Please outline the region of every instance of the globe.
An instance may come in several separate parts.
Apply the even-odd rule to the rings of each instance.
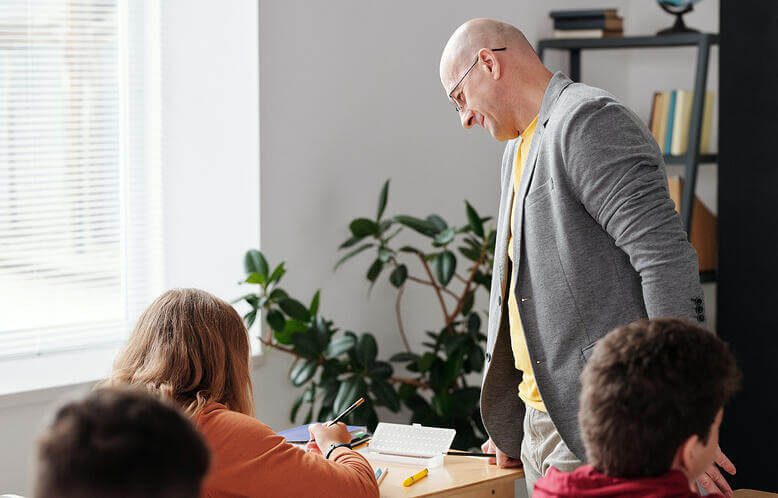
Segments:
[[[683,15],[693,10],[693,5],[699,2],[701,0],[657,0],[657,2],[662,9],[671,14],[676,16],[675,23],[671,27],[661,30],[656,34],[661,35],[669,35],[683,33],[697,32],[699,31],[686,26],[683,20]]]

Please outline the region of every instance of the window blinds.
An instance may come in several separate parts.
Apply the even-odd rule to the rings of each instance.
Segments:
[[[1,0],[0,5],[0,359],[65,350],[82,349],[122,341],[138,314],[161,289],[161,260],[157,16],[151,1],[91,0]]]

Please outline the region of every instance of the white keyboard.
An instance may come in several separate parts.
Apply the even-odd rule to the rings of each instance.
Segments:
[[[372,437],[369,447],[370,451],[386,454],[420,457],[430,457],[442,454],[449,450],[456,433],[455,429],[448,429],[428,427],[424,427],[418,424],[409,425],[385,423],[379,423]]]

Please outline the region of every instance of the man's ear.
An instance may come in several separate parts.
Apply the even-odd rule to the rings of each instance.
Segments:
[[[500,78],[501,72],[501,67],[494,52],[486,47],[479,50],[478,55],[480,65],[489,73],[490,77],[496,80]]]

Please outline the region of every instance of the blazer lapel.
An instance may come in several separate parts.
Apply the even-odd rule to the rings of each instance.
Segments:
[[[508,240],[510,225],[510,208],[514,194],[512,177],[513,175],[513,160],[519,140],[515,140],[508,158],[508,163],[504,165],[502,169],[501,190],[501,195],[499,208],[494,259],[496,274],[492,277],[498,279],[500,286],[500,296],[504,296],[507,283],[506,267],[508,259],[507,250]]]

